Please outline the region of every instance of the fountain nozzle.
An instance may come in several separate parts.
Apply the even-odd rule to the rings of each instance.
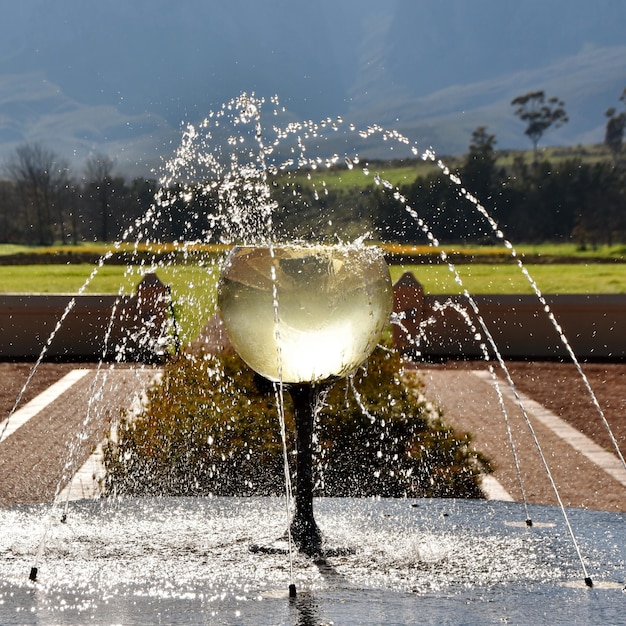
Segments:
[[[296,585],[292,583],[292,584],[289,585],[289,597],[291,598],[295,598],[297,594],[296,589]]]
[[[32,566],[30,571],[29,578],[30,581],[35,582],[37,579],[38,568],[36,566]]]

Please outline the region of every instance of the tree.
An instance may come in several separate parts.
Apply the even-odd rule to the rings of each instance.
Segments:
[[[569,120],[564,108],[564,102],[555,97],[546,99],[545,91],[534,91],[517,97],[512,100],[511,105],[516,107],[515,113],[527,126],[525,132],[533,144],[534,158],[534,164],[538,162],[538,153],[537,146],[545,131],[551,127],[558,128]]]
[[[496,158],[495,149],[496,139],[494,134],[487,133],[487,126],[479,126],[473,132],[470,140],[469,151],[461,171],[461,177],[466,187],[470,188],[480,201],[484,204],[491,194],[493,185],[496,178]]]
[[[65,242],[65,231],[63,197],[70,185],[69,166],[66,160],[60,157],[53,151],[48,149],[40,143],[19,145],[6,165],[6,170],[15,183],[23,203],[26,231],[35,228],[34,241],[42,246],[53,243],[56,234]]]
[[[618,113],[614,107],[610,107],[605,113],[606,117],[608,118],[605,133],[604,143],[609,149],[613,155],[614,159],[617,160],[621,152],[624,133],[626,129],[626,110]],[[626,104],[626,87],[619,99]]]
[[[110,235],[110,216],[111,210],[110,203],[113,190],[112,179],[112,174],[115,163],[111,157],[101,154],[96,154],[88,157],[85,167],[85,173],[87,188],[91,190],[98,203],[100,216],[100,237],[103,242],[109,241]]]
[[[470,140],[468,160],[471,158],[479,158],[482,160],[488,160],[495,163],[495,149],[496,139],[494,134],[487,133],[487,126],[478,126],[473,132]]]
[[[19,222],[19,217],[16,212],[15,208],[18,202],[18,199],[14,182],[6,180],[0,180],[0,243],[19,243],[22,239],[23,235],[22,230],[23,226]]]

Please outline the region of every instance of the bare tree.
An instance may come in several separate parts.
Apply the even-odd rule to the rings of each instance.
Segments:
[[[26,230],[35,229],[34,241],[42,246],[54,243],[55,234],[65,241],[65,230],[64,209],[62,199],[70,184],[69,167],[67,161],[39,143],[32,143],[19,146],[6,165],[6,170],[17,186],[23,205]]]
[[[91,188],[94,195],[98,202],[100,214],[100,236],[103,241],[108,241],[110,236],[110,226],[109,222],[111,209],[110,204],[113,191],[113,170],[116,162],[109,156],[101,154],[96,154],[88,157],[85,167],[85,173],[87,185]]]
[[[534,91],[517,97],[512,100],[511,105],[516,107],[515,113],[527,126],[524,132],[533,143],[534,163],[538,162],[538,153],[537,146],[545,131],[552,127],[558,128],[569,120],[564,108],[564,102],[555,97],[546,99],[545,91]]]

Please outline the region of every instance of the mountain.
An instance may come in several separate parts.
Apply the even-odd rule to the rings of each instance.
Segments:
[[[494,0],[449,0],[445,4],[427,0],[318,0],[314,3],[285,0],[228,0],[110,0],[104,4],[74,0],[23,0],[3,6],[0,27],[0,163],[23,142],[42,141],[73,162],[77,172],[88,154],[101,151],[114,156],[124,173],[144,175],[170,155],[179,139],[182,122],[198,122],[212,110],[244,91],[269,97],[277,93],[289,119],[319,119],[341,115],[360,126],[375,123],[400,130],[424,147],[433,146],[440,154],[463,153],[476,126],[487,125],[501,148],[529,147],[522,123],[514,116],[510,101],[516,96],[538,88],[565,101],[570,123],[545,135],[544,145],[602,142],[607,108],[619,105],[618,98],[626,84],[626,4],[621,0],[529,0],[517,3]],[[379,156],[373,143],[365,148],[368,155]]]

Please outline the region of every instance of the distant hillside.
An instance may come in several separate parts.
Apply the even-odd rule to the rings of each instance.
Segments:
[[[502,148],[527,148],[522,125],[514,116],[509,103],[514,96],[539,88],[564,100],[571,122],[545,137],[544,146],[602,142],[605,110],[615,104],[626,83],[626,3],[621,0],[526,0],[517,4],[495,0],[450,0],[444,4],[425,0],[319,0],[315,3],[197,0],[110,0],[104,4],[74,0],[24,0],[4,5],[0,25],[0,163],[22,142],[42,140],[79,166],[90,152],[99,151],[114,155],[126,173],[144,174],[170,154],[179,140],[181,120],[197,122],[214,108],[245,90],[269,97],[277,93],[286,110],[285,119],[319,119],[340,114],[360,125],[376,123],[403,131],[425,147],[432,145],[441,154],[459,154],[466,149],[473,128],[486,124]],[[365,148],[368,155],[388,157],[373,143]]]

